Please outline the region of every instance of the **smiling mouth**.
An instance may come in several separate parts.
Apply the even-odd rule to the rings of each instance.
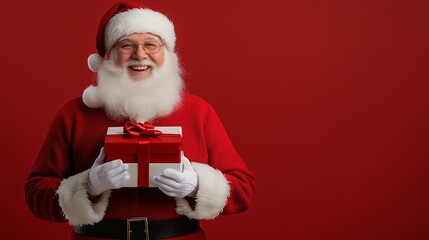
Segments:
[[[134,71],[145,71],[149,69],[151,67],[147,65],[141,65],[139,66],[130,66],[129,68]]]

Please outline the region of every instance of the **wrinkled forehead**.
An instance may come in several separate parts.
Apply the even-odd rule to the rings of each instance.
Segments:
[[[162,43],[164,42],[161,37],[158,36],[158,35],[147,32],[148,33],[135,33],[128,35],[122,37],[118,39],[118,42],[125,40],[138,41],[136,42],[147,41],[156,41],[160,43]]]

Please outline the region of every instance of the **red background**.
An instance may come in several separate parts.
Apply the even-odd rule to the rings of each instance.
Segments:
[[[247,212],[203,222],[209,239],[299,239],[429,239],[429,2],[424,0],[329,0],[165,1],[147,0],[147,5],[168,15],[175,24],[178,38],[176,47],[183,63],[188,90],[203,97],[214,105],[237,148],[257,177],[257,195],[252,208]],[[86,64],[87,56],[95,51],[95,35],[99,19],[114,1],[52,0],[3,0],[0,4],[0,38],[1,117],[1,179],[3,196],[1,200],[1,239],[67,239],[69,225],[46,222],[33,217],[24,203],[24,185],[27,174],[38,152],[54,114],[63,103],[81,94],[82,90],[92,82],[93,76]]]

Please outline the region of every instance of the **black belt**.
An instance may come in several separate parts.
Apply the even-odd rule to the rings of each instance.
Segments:
[[[199,227],[199,222],[194,219],[189,219],[186,217],[182,217],[174,219],[155,221],[148,221],[146,217],[136,217],[125,220],[113,220],[105,219],[93,225],[74,226],[74,232],[91,237],[102,238],[137,240],[143,240],[169,238],[183,236],[197,231]]]

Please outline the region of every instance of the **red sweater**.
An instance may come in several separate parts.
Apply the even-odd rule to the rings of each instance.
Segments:
[[[45,141],[28,177],[25,187],[26,199],[28,206],[36,217],[50,221],[61,222],[66,221],[56,192],[63,180],[89,169],[98,155],[103,143],[108,127],[117,126],[123,126],[126,121],[118,122],[108,118],[104,110],[87,108],[79,97],[69,102],[62,107],[55,117],[50,128]],[[181,126],[183,135],[182,147],[185,155],[191,162],[207,164],[211,167],[222,172],[230,187],[230,194],[221,214],[237,213],[247,209],[253,200],[255,188],[254,177],[234,148],[219,118],[212,107],[201,98],[188,94],[184,94],[181,105],[167,117],[158,119],[153,122],[156,126]],[[154,220],[177,217],[175,199],[164,194],[157,188],[123,188],[112,191],[104,218],[115,219],[123,219],[134,216],[144,216]]]

